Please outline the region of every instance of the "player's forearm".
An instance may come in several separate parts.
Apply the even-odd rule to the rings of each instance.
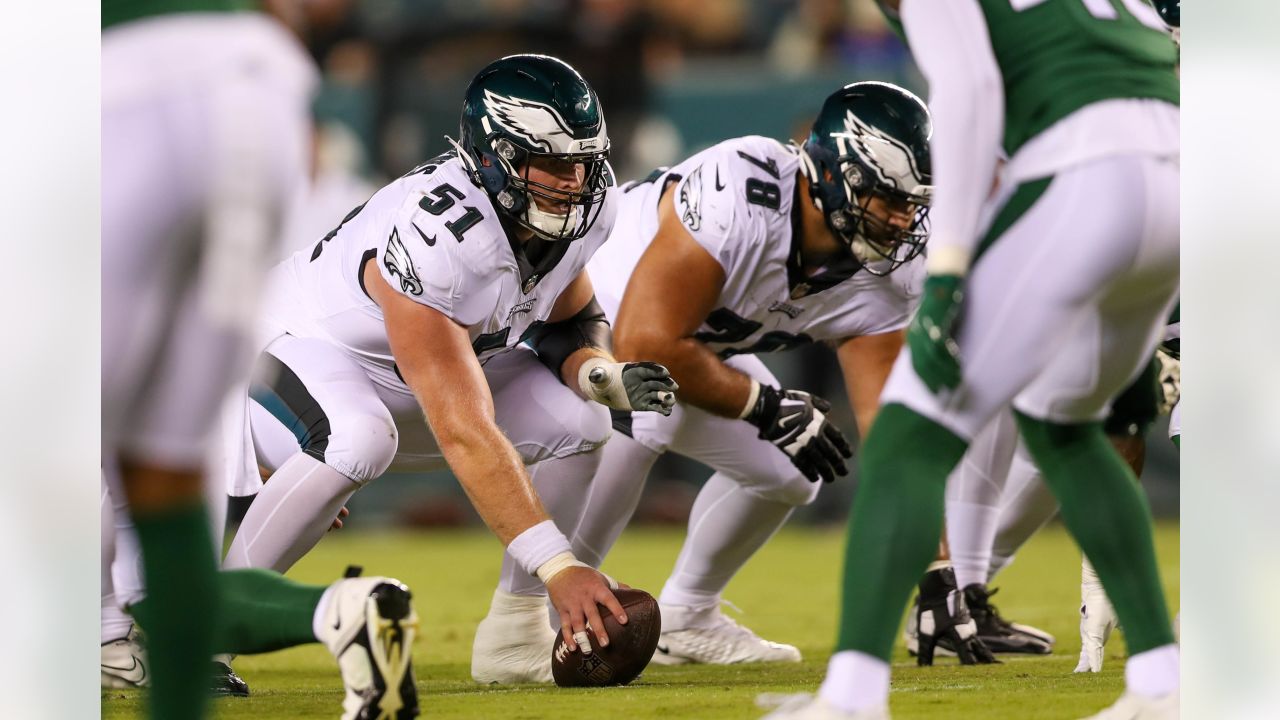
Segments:
[[[981,9],[974,0],[928,0],[906,4],[901,16],[915,60],[930,84],[929,108],[933,122],[931,145],[934,197],[930,213],[931,234],[928,263],[930,274],[963,275],[967,270],[978,241],[979,215],[993,178],[1002,144],[1004,105],[1002,80],[989,41]]]
[[[681,403],[686,403],[723,417],[739,418],[752,397],[753,380],[739,371],[728,366],[703,343],[691,338],[669,339],[634,337],[621,337],[616,340],[615,352],[620,361],[650,360],[664,365],[680,386],[679,399]]]
[[[505,546],[526,530],[549,518],[530,482],[522,460],[510,442],[492,422],[480,422],[452,428],[433,428],[444,457],[481,518]]]

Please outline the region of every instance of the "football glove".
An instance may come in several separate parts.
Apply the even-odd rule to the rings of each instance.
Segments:
[[[1082,573],[1080,617],[1080,630],[1082,646],[1078,663],[1073,672],[1101,672],[1104,660],[1104,648],[1112,632],[1117,627],[1117,619],[1113,608],[1096,574],[1088,560],[1084,558],[1082,562]]]
[[[612,409],[626,411],[655,411],[669,416],[675,403],[675,392],[678,386],[665,367],[657,363],[644,361],[624,363],[610,362],[604,358],[594,357],[584,363],[579,372],[579,386],[585,396]]]
[[[793,463],[808,480],[830,482],[848,472],[844,459],[851,457],[852,453],[849,443],[838,428],[826,418],[831,406],[823,399],[800,390],[781,390],[765,385],[758,384],[758,395],[754,405],[744,418],[759,429],[759,437],[772,443],[790,457]]]
[[[961,286],[963,278],[957,275],[937,275],[926,278],[921,304],[907,331],[907,343],[910,348],[913,368],[931,392],[936,393],[943,388],[955,388],[960,382],[959,348],[953,336],[963,297]]]

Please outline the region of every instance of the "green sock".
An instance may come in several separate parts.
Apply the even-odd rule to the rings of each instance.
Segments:
[[[967,443],[942,426],[897,403],[882,408],[862,445],[856,497],[848,528],[843,585],[843,598],[837,650],[856,650],[889,661],[899,624],[913,588],[937,550],[943,524],[945,484],[951,470],[964,454]]]
[[[1180,435],[1174,435],[1171,439],[1176,448],[1180,449]]]
[[[149,696],[149,716],[156,720],[204,718],[210,678],[210,658],[214,651],[214,620],[219,608],[216,562],[207,516],[203,502],[163,512],[134,514],[133,518],[142,551],[144,577],[147,589],[147,598],[130,609],[146,633],[152,684]]]
[[[1175,642],[1155,558],[1149,507],[1133,475],[1106,438],[1100,423],[1062,424],[1038,421],[1016,412],[1019,428],[1049,487],[1059,501],[1063,521],[1093,565],[1115,609],[1131,655]]]
[[[223,609],[217,629],[216,651],[243,654],[267,652],[317,641],[312,626],[313,616],[326,587],[300,584],[272,571],[261,569],[240,569],[218,573]]]

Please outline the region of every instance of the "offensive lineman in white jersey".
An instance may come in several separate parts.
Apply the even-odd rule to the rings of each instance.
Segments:
[[[571,66],[547,56],[514,55],[495,61],[478,74],[467,89],[456,150],[428,162],[381,189],[321,241],[278,265],[269,279],[265,345],[245,403],[229,421],[230,438],[243,438],[241,455],[228,465],[241,483],[254,479],[258,462],[274,472],[247,513],[225,561],[227,566],[286,569],[318,542],[350,495],[394,465],[398,469],[452,469],[483,519],[507,548],[502,584],[545,581],[571,648],[585,644],[587,624],[607,644],[597,602],[626,622],[604,576],[575,559],[567,539],[549,517],[576,517],[610,430],[607,408],[670,412],[675,386],[664,369],[651,363],[615,363],[609,353],[610,329],[595,301],[584,267],[613,225],[607,132],[595,93]]]
[[[757,135],[729,140],[624,188],[615,232],[589,266],[599,286],[598,297],[615,324],[618,357],[653,357],[667,366],[681,383],[681,403],[668,418],[649,413],[615,412],[615,430],[572,542],[576,555],[598,567],[630,518],[649,470],[662,453],[674,450],[716,469],[694,503],[686,544],[660,598],[664,628],[655,663],[799,661],[796,647],[765,641],[726,617],[719,609],[721,593],[731,578],[786,520],[794,509],[813,500],[822,481],[844,474],[850,445],[826,417],[828,403],[803,391],[783,390],[755,354],[822,340],[836,347],[860,428],[870,424],[882,384],[897,353],[916,298],[929,192],[928,115],[923,103],[906,91],[884,83],[855,83],[827,98],[807,144],[797,149]],[[530,635],[530,648],[544,642]]]

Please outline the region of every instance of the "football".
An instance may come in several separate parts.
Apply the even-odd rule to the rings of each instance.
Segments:
[[[613,591],[626,613],[629,622],[623,626],[602,606],[598,606],[610,641],[609,647],[600,647],[594,634],[590,634],[592,652],[588,654],[571,650],[565,643],[562,635],[558,634],[552,650],[552,667],[554,680],[560,687],[592,687],[628,684],[640,675],[652,657],[660,636],[661,624],[660,612],[656,601],[649,593],[636,589],[618,589]]]

